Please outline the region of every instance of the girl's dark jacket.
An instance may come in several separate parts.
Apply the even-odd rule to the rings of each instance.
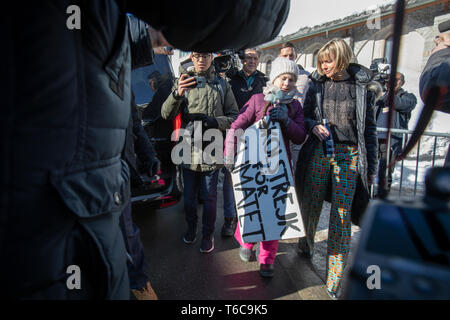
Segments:
[[[369,200],[369,192],[368,175],[375,175],[377,166],[377,142],[374,99],[375,101],[375,96],[372,91],[368,91],[367,86],[370,82],[373,76],[372,72],[368,69],[358,64],[351,64],[347,69],[351,79],[355,80],[356,90],[356,110],[359,160],[358,163],[358,183],[352,209],[352,219],[354,223],[359,224],[358,217],[364,212]],[[314,149],[321,143],[317,137],[312,133],[312,129],[317,125],[321,123],[321,113],[323,100],[325,76],[320,76],[316,70],[310,77],[312,81],[309,89],[307,93],[304,105],[305,127],[309,137],[303,146],[300,152],[296,170],[296,188],[299,201],[301,204],[303,197],[306,174]],[[325,199],[329,202],[329,193]]]

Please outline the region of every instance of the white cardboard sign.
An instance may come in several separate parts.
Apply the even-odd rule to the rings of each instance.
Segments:
[[[264,121],[260,120],[245,131],[238,141],[236,161],[232,176],[234,195],[239,224],[242,238],[245,243],[296,238],[305,236],[303,223],[293,181],[292,173],[280,127],[278,123],[270,122],[267,128]]]

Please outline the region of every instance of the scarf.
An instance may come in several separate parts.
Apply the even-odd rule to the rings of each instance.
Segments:
[[[293,100],[298,98],[298,92],[296,88],[287,93],[283,92],[280,88],[272,84],[269,85],[263,89],[263,94],[265,95],[264,100],[273,104],[273,105],[282,104],[286,104],[284,105],[291,103],[292,101]]]

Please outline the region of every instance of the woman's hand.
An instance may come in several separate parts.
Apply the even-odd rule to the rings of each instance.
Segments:
[[[328,138],[329,134],[330,134],[328,130],[327,130],[325,126],[321,125],[316,125],[313,129],[312,131],[320,141],[323,141]]]

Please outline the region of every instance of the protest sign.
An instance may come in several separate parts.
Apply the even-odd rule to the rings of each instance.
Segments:
[[[232,175],[235,202],[242,239],[245,243],[264,241],[296,238],[304,236],[304,229],[297,197],[294,186],[291,168],[279,124],[275,122],[267,122],[260,120],[245,131],[243,135],[239,138],[235,165]]]

